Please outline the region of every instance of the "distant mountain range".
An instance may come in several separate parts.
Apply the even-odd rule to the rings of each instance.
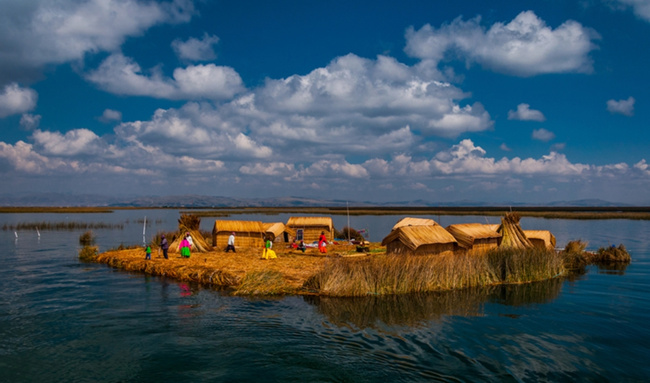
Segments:
[[[35,193],[21,196],[0,196],[0,206],[73,206],[158,207],[185,208],[236,207],[274,207],[325,206],[336,207],[340,206],[371,207],[393,206],[398,207],[473,207],[506,206],[519,207],[530,206],[569,207],[622,207],[631,205],[620,203],[615,203],[598,199],[587,199],[571,201],[556,201],[543,204],[535,204],[515,202],[491,203],[476,201],[465,200],[450,202],[436,202],[421,200],[382,202],[331,200],[317,199],[293,196],[265,198],[238,198],[214,196],[194,195],[152,196],[123,196],[117,197],[111,196],[50,193]]]

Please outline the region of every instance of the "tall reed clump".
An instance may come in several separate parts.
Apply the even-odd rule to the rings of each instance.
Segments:
[[[90,262],[94,262],[96,259],[98,255],[98,247],[96,246],[83,246],[79,251],[78,255],[80,260],[83,261]]]
[[[565,266],[567,269],[578,272],[584,269],[591,261],[591,253],[587,253],[585,250],[588,244],[589,243],[581,240],[574,240],[568,242],[564,250],[559,254],[563,257]]]
[[[603,247],[599,248],[595,256],[595,262],[606,263],[631,263],[631,257],[624,245],[620,244],[617,248],[613,245],[609,247]]]
[[[537,248],[518,249],[512,248],[498,248],[489,251],[485,254],[494,273],[496,273],[502,283],[524,283],[549,279],[561,275],[565,273],[564,262],[564,258],[552,250]]]
[[[429,256],[377,256],[370,259],[336,259],[327,263],[324,268],[305,283],[305,288],[318,290],[322,295],[339,296],[353,296],[397,294],[438,291],[486,285],[495,283],[499,280],[491,270],[484,256],[458,255],[433,255]]]
[[[79,238],[79,244],[83,246],[90,246],[94,244],[95,242],[95,238],[92,232],[92,231],[89,230],[81,234]]]
[[[295,293],[295,290],[289,287],[284,280],[282,273],[272,270],[262,270],[248,273],[244,276],[234,292],[234,295],[281,295]]]
[[[308,279],[305,284],[304,288],[318,291],[321,295],[338,296],[354,296],[416,293],[448,290],[493,285],[501,283],[523,283],[553,278],[564,273],[563,260],[553,251],[534,249],[520,250],[508,249],[492,251],[484,254],[460,254],[417,256],[377,256],[370,259],[336,259],[327,263],[322,270]]]

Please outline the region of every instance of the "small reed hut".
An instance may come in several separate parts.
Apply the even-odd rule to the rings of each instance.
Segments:
[[[546,230],[524,230],[523,232],[534,247],[539,248],[543,248],[551,250],[554,250],[556,246],[556,239],[550,231]]]
[[[386,253],[398,255],[423,255],[446,254],[452,254],[458,249],[458,243],[454,237],[440,225],[403,226],[391,231],[382,241],[382,246],[386,246]]]
[[[393,226],[392,231],[400,227],[407,226],[432,226],[439,225],[432,219],[415,218],[411,217],[405,217],[399,221]]]
[[[290,217],[286,225],[291,230],[296,231],[296,240],[302,240],[306,243],[316,242],[323,231],[329,242],[333,240],[334,232],[333,223],[331,217]]]
[[[263,223],[263,227],[265,232],[265,237],[269,238],[272,241],[278,243],[288,243],[294,238],[296,234],[294,230],[289,229],[284,223],[280,222],[276,222],[274,223]]]
[[[216,220],[212,233],[214,248],[220,250],[224,250],[227,246],[229,236],[234,232],[235,234],[235,247],[250,248],[257,247],[262,248],[264,245],[264,229],[261,221],[257,221]]]
[[[446,229],[458,242],[459,246],[467,251],[484,252],[498,247],[502,238],[501,234],[497,233],[492,227],[492,225],[486,225],[478,223],[469,223],[465,224],[457,224],[449,225]]]

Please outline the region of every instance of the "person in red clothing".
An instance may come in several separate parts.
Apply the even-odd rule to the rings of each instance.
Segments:
[[[323,231],[319,237],[318,242],[318,248],[321,253],[325,253],[327,252],[326,247],[327,238],[326,237],[324,231]]]

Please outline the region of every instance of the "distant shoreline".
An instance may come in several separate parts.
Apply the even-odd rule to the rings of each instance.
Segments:
[[[517,211],[521,217],[531,217],[551,219],[617,219],[650,220],[650,206],[634,207],[627,206],[619,207],[558,207],[530,206],[520,207],[498,206],[486,207],[482,206],[466,207],[389,207],[385,206],[377,207],[342,207],[312,206],[254,207],[189,207],[167,206],[106,206],[84,207],[22,207],[0,207],[0,213],[60,213],[64,214],[83,213],[111,213],[118,210],[136,210],[169,209],[187,212],[204,217],[225,217],[238,214],[262,214],[275,215],[283,213],[332,215],[414,215],[450,215],[465,216],[469,215],[490,216],[500,216],[510,211]]]

